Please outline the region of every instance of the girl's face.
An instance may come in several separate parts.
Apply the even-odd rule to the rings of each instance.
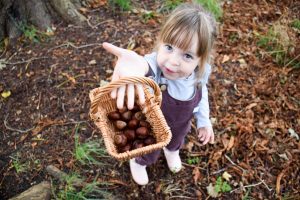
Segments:
[[[197,36],[194,36],[191,42],[191,45],[187,51],[183,51],[183,50],[173,45],[165,43],[160,43],[158,47],[157,57],[157,61],[158,65],[162,72],[165,78],[172,80],[175,80],[181,78],[185,78],[189,76],[194,71],[198,64],[200,59],[201,58],[196,55],[197,49]]]

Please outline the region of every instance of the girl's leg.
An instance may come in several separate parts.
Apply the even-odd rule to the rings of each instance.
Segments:
[[[177,131],[181,129],[179,129],[173,128],[174,131],[172,131],[172,138],[169,144],[162,150],[164,150],[164,154],[166,158],[168,166],[171,171],[175,173],[180,171],[182,167],[181,159],[180,158],[179,154],[179,150],[184,142],[185,136],[186,136],[189,129],[189,126],[186,130]]]
[[[135,182],[140,185],[145,185],[149,182],[148,175],[146,170],[146,166],[152,164],[156,162],[160,154],[160,151],[158,150],[140,157],[135,158],[130,160],[130,168],[132,176]]]

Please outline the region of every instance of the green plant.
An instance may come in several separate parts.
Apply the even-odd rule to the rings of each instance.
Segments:
[[[166,12],[167,13],[171,12],[173,10],[179,5],[185,1],[182,0],[168,0],[164,1],[164,2],[162,6],[159,10],[159,12],[164,13]]]
[[[112,6],[113,10],[114,9],[116,5],[118,7],[123,11],[127,11],[131,10],[132,6],[131,5],[131,1],[129,0],[109,0],[109,5]]]
[[[290,40],[290,39],[286,30],[287,27],[277,23],[278,24],[275,24],[269,29],[267,33],[263,35],[256,33],[255,33],[258,39],[257,44],[260,47],[267,51],[263,52],[273,57],[276,63],[277,63],[286,67],[289,66],[293,66],[297,68],[300,67],[300,63],[298,59],[299,55],[294,58],[290,57],[290,52],[294,49],[293,44]]]
[[[297,29],[298,30],[300,30],[300,20],[298,19],[296,19],[292,21],[291,26]]]
[[[60,187],[60,190],[57,192],[56,199],[67,200],[85,200],[90,199],[88,200],[95,199],[113,199],[111,194],[100,188],[99,185],[107,185],[107,183],[100,183],[96,182],[97,176],[93,182],[89,183],[84,182],[84,179],[83,179],[77,174],[74,173],[65,177],[64,178],[65,182],[64,186]]]
[[[200,158],[198,157],[192,157],[194,158],[189,157],[187,161],[188,164],[193,165],[198,164],[200,162]]]
[[[231,186],[226,182],[228,181],[225,181],[221,178],[223,177],[218,177],[214,188],[217,193],[223,192],[221,193],[230,192],[232,190]]]
[[[18,154],[17,157],[10,157],[12,160],[12,166],[16,171],[18,173],[25,172],[28,168],[26,163],[22,163],[20,160]]]
[[[154,18],[155,16],[154,12],[152,11],[146,11],[142,14],[142,18],[144,22],[148,22],[147,21]]]
[[[222,18],[223,12],[218,0],[196,0],[196,2],[200,4],[207,10],[213,14],[217,20],[220,20],[221,16]]]
[[[82,164],[92,164],[103,165],[103,163],[98,161],[94,158],[107,157],[107,153],[105,148],[100,146],[100,142],[98,141],[89,141],[85,143],[80,144],[79,141],[79,137],[76,133],[75,138],[75,158]]]

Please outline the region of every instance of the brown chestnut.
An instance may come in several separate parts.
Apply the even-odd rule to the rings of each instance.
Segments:
[[[127,144],[123,147],[119,148],[119,152],[122,153],[128,151],[132,150],[131,149],[131,144]]]
[[[116,134],[114,137],[114,142],[118,147],[122,147],[126,145],[127,143],[127,137],[125,135],[121,134]]]
[[[131,111],[136,112],[140,110],[139,106],[136,104],[134,104],[133,109],[132,107]]]
[[[147,137],[149,133],[148,129],[145,127],[140,127],[136,129],[136,133],[137,137],[142,139]]]
[[[150,128],[151,127],[149,122],[145,121],[140,121],[140,124],[138,124],[142,127]]]
[[[128,141],[131,141],[135,139],[135,135],[136,135],[134,130],[128,129],[127,128],[124,132],[124,134],[127,138]]]
[[[116,111],[111,111],[113,112],[108,113],[108,118],[111,120],[119,120],[121,117],[120,113]]]
[[[118,130],[120,130],[124,129],[127,125],[127,123],[123,121],[119,120],[118,120],[114,122],[115,125]]]
[[[156,142],[155,138],[153,136],[149,136],[144,140],[144,144],[147,145],[155,144]]]
[[[119,109],[119,111],[121,114],[127,111],[128,110],[126,106],[122,107],[124,108]]]
[[[132,111],[129,110],[123,113],[122,114],[121,116],[124,121],[130,121],[132,118]]]
[[[132,148],[135,149],[141,148],[144,147],[144,144],[142,140],[135,140],[133,143],[133,144]]]
[[[134,115],[134,118],[138,120],[145,120],[145,117],[143,113],[141,112],[143,111],[138,111],[140,112],[136,112]]]
[[[139,121],[137,119],[133,119],[128,122],[128,127],[131,129],[136,129],[139,124]]]

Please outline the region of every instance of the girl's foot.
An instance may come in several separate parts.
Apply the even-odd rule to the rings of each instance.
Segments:
[[[148,184],[149,181],[148,176],[146,169],[146,166],[141,165],[137,163],[136,164],[135,158],[131,159],[130,160],[130,169],[133,179],[136,183],[140,185],[144,185]]]
[[[166,148],[163,148],[164,154],[166,158],[168,166],[171,171],[175,173],[179,172],[181,170],[182,166],[181,160],[179,154],[179,150],[175,151],[170,151]]]

